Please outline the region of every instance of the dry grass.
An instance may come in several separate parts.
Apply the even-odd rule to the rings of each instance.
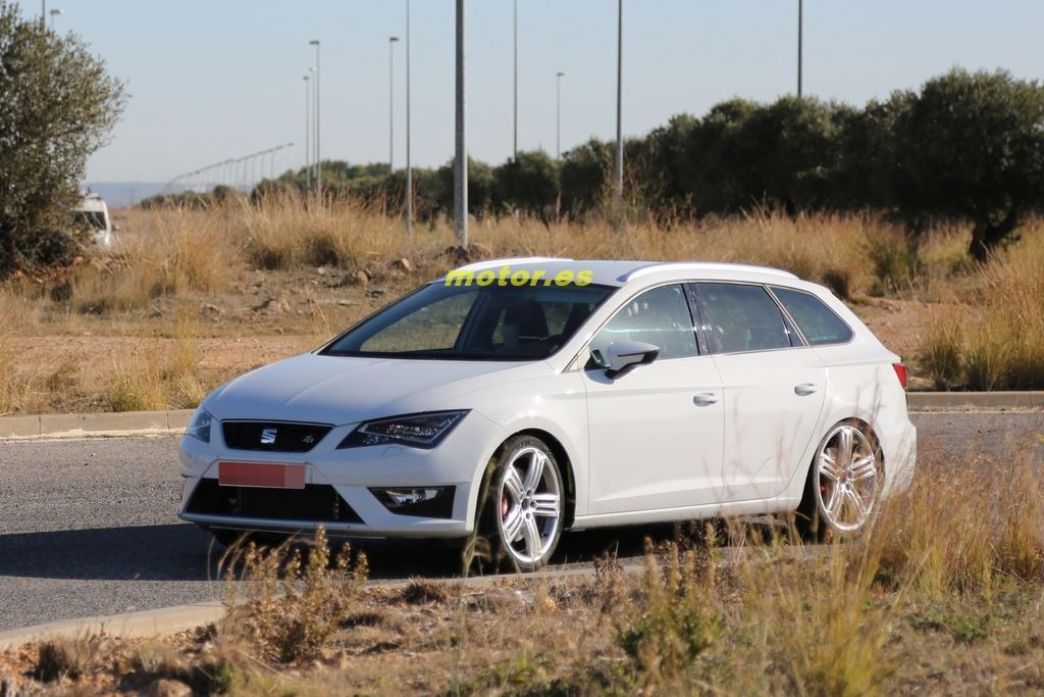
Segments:
[[[41,279],[15,278],[0,286],[0,376],[0,413],[193,406],[212,384],[257,365],[250,360],[203,371],[200,338],[228,336],[230,344],[245,337],[284,335],[296,337],[293,350],[307,350],[390,299],[459,262],[451,231],[443,222],[417,229],[409,240],[400,220],[344,203],[324,209],[303,208],[293,201],[270,200],[258,208],[236,199],[212,210],[135,210],[124,212],[122,246],[114,254],[74,265],[66,274]],[[938,229],[925,237],[917,251],[911,250],[899,229],[870,216],[788,217],[760,212],[748,216],[661,227],[638,221],[621,233],[601,221],[542,224],[538,220],[486,219],[473,223],[471,257],[550,255],[578,258],[691,259],[745,262],[781,267],[829,286],[864,316],[876,314],[913,364],[913,377],[943,388],[1016,389],[1044,386],[1044,221],[1031,221],[1020,241],[981,268],[965,260],[968,230],[958,227]],[[48,344],[55,337],[140,337],[140,351],[61,354],[59,339],[51,355],[42,347],[26,359],[11,344]],[[900,304],[908,316],[897,324],[889,314]],[[194,332],[178,334],[186,317],[196,324]],[[174,338],[174,348],[156,338]]]
[[[970,389],[1039,389],[1044,383],[1044,246],[1044,236],[1039,222],[1020,246],[1002,253],[976,272],[977,282],[974,286],[958,287],[950,291],[957,297],[961,311],[941,310],[935,313],[923,345],[922,358],[925,371],[940,387],[964,386]]]

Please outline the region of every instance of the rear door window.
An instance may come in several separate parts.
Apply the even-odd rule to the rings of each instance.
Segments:
[[[773,286],[772,291],[796,323],[810,345],[822,345],[846,343],[853,337],[853,331],[849,326],[818,298],[812,294],[797,290]]]
[[[730,283],[697,283],[693,285],[703,328],[710,352],[718,354],[768,350],[790,347],[799,343],[791,334],[777,304],[762,286]]]

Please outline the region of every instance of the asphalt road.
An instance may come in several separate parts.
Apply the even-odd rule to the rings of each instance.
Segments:
[[[162,437],[0,442],[0,630],[87,616],[134,611],[220,598],[225,586],[216,576],[214,560],[222,548],[211,548],[210,536],[175,518],[181,482],[175,471],[176,437]],[[1035,449],[1037,461],[1044,463],[1044,412],[925,414],[914,415],[922,457],[957,455],[970,450],[993,454],[1016,442]],[[443,547],[415,545],[369,549],[372,575],[378,578],[452,575],[460,568],[453,553]],[[558,563],[588,560],[619,544],[620,557],[641,555],[644,530],[622,529],[566,535],[559,550]]]

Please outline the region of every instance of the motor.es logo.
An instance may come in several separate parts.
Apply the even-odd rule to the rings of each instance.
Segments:
[[[583,287],[591,284],[593,276],[591,269],[582,269],[575,271],[568,269],[560,270],[552,276],[544,269],[529,270],[525,269],[514,270],[508,265],[503,265],[499,270],[485,269],[477,272],[469,269],[456,269],[448,272],[445,278],[445,286],[465,286],[476,285],[485,287],[493,285],[521,287],[542,285],[546,287],[553,285],[564,286],[574,285]]]

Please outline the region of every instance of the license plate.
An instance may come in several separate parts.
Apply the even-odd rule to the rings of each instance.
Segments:
[[[228,462],[218,462],[219,486],[232,486],[285,489],[305,489],[305,466],[266,463]]]

